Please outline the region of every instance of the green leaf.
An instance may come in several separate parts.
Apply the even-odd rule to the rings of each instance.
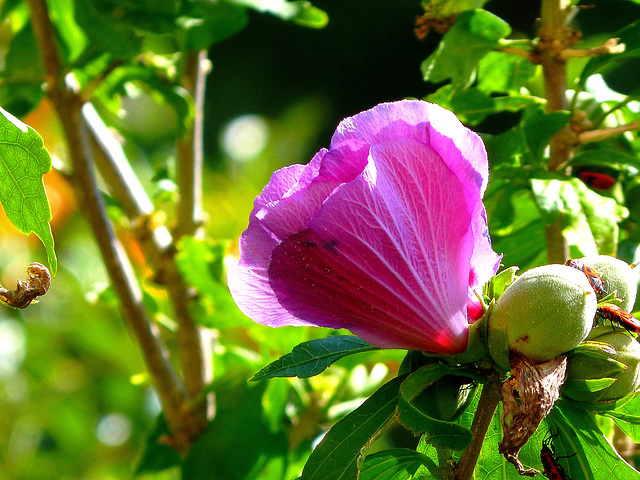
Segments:
[[[339,359],[352,354],[376,350],[380,348],[371,345],[357,337],[346,335],[339,335],[308,341],[296,346],[291,353],[285,355],[263,368],[252,377],[251,382],[276,377],[287,377],[296,376],[302,378],[307,378],[319,374]]]
[[[583,166],[587,165],[591,166],[596,165],[609,167],[615,169],[620,169],[626,166],[631,166],[640,169],[640,159],[635,155],[627,153],[619,149],[603,148],[593,148],[588,150],[579,152],[575,154],[571,161],[571,166]]]
[[[217,243],[207,239],[197,239],[191,236],[185,236],[179,240],[177,247],[176,263],[186,282],[197,290],[197,295],[190,305],[192,313],[198,323],[212,328],[222,329],[232,327],[237,327],[248,321],[244,315],[240,312],[232,298],[224,280],[225,276],[224,264],[226,252],[226,243]]]
[[[398,390],[405,377],[396,377],[384,385],[378,390],[358,408],[335,424],[312,453],[304,468],[301,480],[349,480],[357,478],[366,449],[395,416],[398,399]]]
[[[464,11],[482,8],[488,0],[422,0],[422,6],[430,11],[433,17],[440,17],[447,16]]]
[[[606,412],[605,414],[613,419],[615,423],[619,426],[622,431],[632,439],[634,443],[640,443],[640,395],[636,395],[632,400],[614,410]]]
[[[531,183],[533,192],[545,223],[552,224],[562,215],[564,223],[563,233],[573,249],[571,257],[588,255],[607,254],[611,255],[615,253],[618,234],[618,222],[626,216],[626,210],[610,198],[601,196],[586,186],[579,180],[574,178],[569,180],[545,179],[532,179]]]
[[[448,448],[456,450],[463,450],[471,440],[471,431],[455,423],[441,420],[431,417],[420,408],[418,398],[424,392],[426,388],[445,375],[452,374],[462,374],[460,369],[452,368],[439,364],[433,364],[425,366],[408,376],[401,386],[398,407],[399,420],[401,424],[410,430],[416,435],[426,433],[427,441],[437,447]]]
[[[597,72],[604,75],[606,80],[620,75],[628,61],[636,61],[640,54],[640,22],[635,21],[610,36],[613,38],[618,38],[620,43],[625,44],[625,49],[622,53],[602,55],[591,58],[582,71],[580,77],[579,82],[581,89],[583,89],[589,77]],[[636,84],[635,79],[630,79],[632,85]]]
[[[570,112],[566,111],[558,111],[550,113],[545,113],[541,106],[526,109],[523,121],[523,127],[528,148],[534,162],[538,162],[542,161],[544,151],[551,140],[553,136],[569,125],[570,117]]]
[[[413,475],[421,465],[427,465],[433,468],[435,464],[430,458],[416,451],[402,448],[395,448],[397,449],[386,450],[367,456],[360,473],[358,480],[404,480],[409,478]]]
[[[314,28],[322,28],[326,26],[328,22],[328,15],[322,10],[312,5],[309,1],[265,0],[231,0],[236,4],[241,5],[263,12],[267,12],[279,17],[284,20],[290,21],[303,26]]]
[[[243,7],[225,2],[208,2],[188,2],[190,9],[176,19],[176,23],[184,35],[183,48],[187,50],[198,50],[205,49],[235,34],[244,28],[248,22],[248,15]]]
[[[584,410],[572,407],[569,403],[560,399],[548,418],[553,426],[560,425],[561,438],[554,442],[557,455],[574,455],[564,460],[564,470],[572,480],[583,480],[604,479],[617,480],[636,479],[640,478],[640,473],[624,461],[605,436],[600,430],[593,415]]]
[[[488,285],[488,296],[493,299],[498,299],[507,288],[517,277],[516,272],[520,268],[513,266],[503,270],[491,279]]]
[[[182,460],[179,454],[174,448],[159,442],[161,437],[170,435],[171,433],[163,415],[159,415],[153,425],[146,439],[142,454],[134,471],[134,475],[138,475],[161,471],[181,464]]]
[[[522,57],[502,52],[490,52],[480,60],[478,67],[478,83],[477,87],[481,90],[487,92],[511,92],[518,93],[523,85],[534,77],[539,67]]]
[[[43,182],[42,176],[51,170],[51,158],[43,143],[42,139],[36,131],[23,123],[0,107],[0,127],[2,134],[0,141],[0,200],[7,216],[20,232],[28,235],[33,232],[39,237],[45,248],[51,274],[55,276],[57,269],[57,261],[54,249],[54,241],[49,222],[52,217]]]
[[[285,478],[287,461],[288,443],[284,431],[272,432],[264,416],[264,394],[269,383],[249,384],[243,381],[231,388],[216,388],[216,415],[205,431],[197,437],[184,460],[181,480],[245,480],[251,478],[261,478],[261,472],[273,469],[273,478]]]
[[[424,80],[434,83],[438,83],[451,78],[454,89],[467,87],[473,82],[478,62],[498,44],[500,39],[510,34],[511,30],[508,24],[498,17],[484,10],[479,10],[464,11],[457,17],[454,25],[443,37],[436,51],[429,56],[421,65]]]

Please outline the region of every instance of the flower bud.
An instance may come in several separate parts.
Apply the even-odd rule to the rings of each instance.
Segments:
[[[490,312],[488,323],[488,340],[490,354],[499,365],[504,367],[506,350],[516,351],[537,362],[545,362],[573,349],[584,340],[592,329],[597,306],[597,297],[583,272],[571,267],[553,264],[534,268],[526,272],[514,281],[500,297]]]
[[[614,349],[602,349],[598,355],[589,352],[585,353],[577,353],[568,357],[568,362],[565,382],[562,388],[562,394],[569,398],[580,402],[600,405],[622,399],[637,389],[640,384],[640,344],[632,337],[626,333],[618,330],[613,331],[609,326],[595,327],[589,339],[607,345]]]
[[[621,300],[620,307],[625,311],[631,312],[634,306],[637,293],[638,274],[627,263],[617,258],[606,255],[598,255],[600,256],[584,257],[579,260],[590,266],[599,273],[609,293],[614,293],[617,298]]]

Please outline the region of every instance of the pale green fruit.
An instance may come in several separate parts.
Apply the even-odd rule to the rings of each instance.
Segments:
[[[614,331],[610,328],[598,326],[590,336],[590,340],[607,344],[613,347],[617,353],[604,353],[598,356],[577,354],[569,357],[567,367],[566,379],[562,389],[562,394],[574,400],[585,403],[600,404],[604,402],[610,402],[621,399],[635,391],[640,385],[640,344],[628,334],[620,331]],[[614,380],[612,384],[608,386],[596,384],[599,379],[610,379]]]
[[[616,292],[616,297],[621,299],[620,307],[626,311],[631,311],[635,303],[637,292],[638,273],[631,268],[629,264],[617,258],[606,255],[600,255],[581,258],[580,261],[590,266],[599,273],[602,278],[609,293]]]
[[[518,352],[538,362],[544,362],[573,349],[586,338],[592,328],[597,306],[597,298],[584,273],[570,266],[553,264],[531,269],[516,279],[500,297],[495,305],[491,310],[488,322],[488,340],[490,354],[499,365],[505,367],[505,349]]]

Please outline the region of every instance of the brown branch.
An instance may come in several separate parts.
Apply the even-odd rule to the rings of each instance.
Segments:
[[[565,62],[558,53],[577,41],[578,35],[567,26],[567,18],[570,12],[567,8],[568,4],[565,0],[543,0],[541,8],[541,22],[538,47],[544,78],[545,96],[547,100],[546,112],[550,113],[567,109],[566,92],[566,67]],[[575,140],[575,133],[567,127],[553,137],[550,143],[549,170],[554,171],[567,163],[571,156]],[[568,244],[562,232],[562,221],[545,226],[549,262],[564,263],[568,254]]]
[[[124,318],[138,341],[144,359],[161,402],[166,419],[175,437],[174,444],[179,451],[185,451],[194,435],[188,420],[183,416],[184,394],[181,384],[168,360],[166,349],[159,339],[142,303],[142,294],[131,267],[107,217],[104,201],[97,186],[91,159],[90,136],[81,116],[82,99],[77,94],[66,87],[62,81],[63,71],[53,26],[44,0],[29,0],[31,18],[36,39],[45,67],[49,93],[62,124],[73,169],[71,176],[77,194],[100,250],[112,285],[120,300]]]
[[[455,480],[470,480],[473,476],[474,470],[477,463],[486,434],[493,418],[496,409],[501,399],[499,383],[495,381],[489,381],[483,387],[482,391],[471,427],[472,437],[471,442],[462,453],[458,462],[455,468],[454,476]]]
[[[564,49],[558,53],[558,59],[561,61],[565,61],[571,58],[577,58],[594,57],[609,54],[616,54],[624,52],[626,47],[625,44],[620,44],[618,38],[611,38],[601,45],[600,46],[588,49]]]
[[[520,48],[514,47],[498,47],[494,50],[522,57],[529,61],[533,63],[540,63],[540,60],[537,54],[534,52]]]
[[[188,410],[195,416],[192,420],[194,432],[203,430],[212,414],[212,397],[204,395],[204,385],[212,380],[212,358],[207,353],[212,351],[211,347],[203,347],[199,332],[192,318],[188,306],[193,294],[185,283],[177,268],[174,257],[175,250],[172,236],[166,227],[154,224],[154,206],[130,166],[120,144],[113,136],[93,107],[86,103],[83,108],[84,118],[92,132],[92,143],[94,147],[94,157],[101,175],[109,187],[111,193],[121,204],[125,213],[134,226],[133,232],[140,243],[146,258],[155,271],[155,281],[165,286],[171,300],[178,325],[178,346],[188,401]]]
[[[640,123],[637,119],[628,124],[610,128],[602,129],[598,129],[581,132],[577,135],[577,139],[578,143],[582,144],[604,140],[613,136],[615,136],[628,131],[640,130]]]

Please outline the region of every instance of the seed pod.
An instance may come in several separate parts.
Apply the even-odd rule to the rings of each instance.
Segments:
[[[617,258],[606,255],[600,255],[598,256],[586,257],[579,259],[593,268],[601,277],[609,293],[614,293],[617,298],[621,300],[620,306],[623,310],[628,312],[632,311],[636,299],[638,284],[638,273],[631,268],[629,264]]]
[[[640,386],[640,345],[634,338],[619,330],[613,331],[610,326],[599,326],[590,334],[589,339],[613,347],[613,349],[603,349],[598,355],[578,353],[569,357],[567,366],[566,379],[561,391],[564,396],[580,402],[600,405],[619,400],[630,394]]]
[[[515,351],[537,362],[544,362],[573,349],[586,338],[592,328],[597,306],[596,295],[584,273],[572,267],[554,264],[531,269],[514,281],[500,297],[490,312],[488,323],[488,341],[490,354],[499,365],[504,367],[505,350]]]

